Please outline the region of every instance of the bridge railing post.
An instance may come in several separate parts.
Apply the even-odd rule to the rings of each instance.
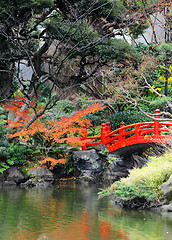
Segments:
[[[140,136],[139,127],[139,125],[137,123],[135,130],[135,135],[136,139]]]
[[[101,134],[100,139],[102,144],[105,144],[106,142],[106,125],[107,124],[103,123],[101,125]]]
[[[111,131],[111,127],[110,122],[107,122],[106,125],[106,134],[109,134]],[[106,137],[106,143],[109,143],[110,141],[110,136]]]
[[[127,138],[123,135],[125,133],[125,129],[119,129],[119,141],[123,141]],[[123,122],[119,123],[121,124],[120,128],[124,127],[125,125],[125,123]]]
[[[161,135],[160,130],[160,123],[159,125],[160,119],[160,114],[159,116],[160,111],[161,110],[157,109],[155,111],[156,116],[155,114],[155,118],[158,120],[154,120],[154,135],[155,137],[159,137]]]
[[[83,125],[82,130],[82,140],[86,140],[87,138],[87,130],[86,125]],[[85,143],[82,147],[82,149],[83,151],[87,149],[87,144]]]
[[[110,122],[107,122],[106,125],[106,132],[108,135],[111,131],[111,127]]]

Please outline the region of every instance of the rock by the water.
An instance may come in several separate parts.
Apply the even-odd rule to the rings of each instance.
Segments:
[[[26,175],[24,176],[16,166],[12,167],[10,167],[5,173],[0,175],[0,187],[6,187],[17,186],[25,188],[30,187],[46,187],[50,186],[54,182],[54,178],[52,173],[49,169],[45,168],[46,167],[35,169],[37,168],[29,169]]]
[[[4,186],[3,185],[4,179],[4,174],[0,174],[0,187]]]
[[[160,209],[165,212],[172,212],[172,203],[169,203],[171,204],[161,206],[161,208]]]
[[[6,179],[9,183],[10,181],[11,183],[11,181],[16,183],[17,184],[21,183],[24,179],[25,178],[22,174],[17,167],[10,167],[8,170],[7,168]]]
[[[54,180],[52,172],[48,169],[44,167],[40,168],[37,168],[29,169],[27,173],[27,175],[31,178],[39,178],[44,180],[45,181],[50,181],[50,182]]]
[[[23,188],[41,187],[46,187],[51,186],[54,180],[53,175],[51,171],[44,167],[43,168],[31,169],[28,170],[27,174],[29,179],[25,182],[20,184],[20,187]]]
[[[119,178],[126,177],[127,177],[129,173],[127,169],[124,167],[118,165],[118,162],[116,162],[109,164],[109,166],[104,170],[103,175],[103,179],[105,183],[110,183],[110,184],[114,182],[115,181],[117,181],[121,179]]]
[[[127,177],[129,173],[129,170],[137,166],[138,167],[142,167],[146,160],[144,160],[139,156],[132,156],[134,155],[129,156],[124,159],[119,156],[112,153],[108,155],[107,160],[109,163],[109,164],[106,170],[104,171],[103,176],[104,181],[108,183],[112,183],[115,181],[121,180],[120,179],[120,178]]]
[[[99,144],[98,147],[97,145],[95,149],[99,157],[103,159],[102,160],[108,157],[109,152],[108,148],[104,145],[103,144]]]
[[[131,155],[132,161],[134,166],[132,167],[142,168],[148,161],[149,160],[145,157],[144,157],[137,155],[133,154]]]
[[[17,186],[16,182],[12,181],[4,181],[2,186],[5,187],[13,187]]]
[[[172,175],[171,175],[167,182],[163,183],[161,186],[162,195],[168,200],[172,200]]]
[[[83,151],[74,151],[73,154],[73,158],[74,166],[80,171],[80,175],[79,179],[86,182],[98,182],[111,183],[119,180],[123,177],[127,177],[129,173],[129,170],[135,167],[141,167],[145,164],[147,160],[139,156],[132,155],[127,157],[124,159],[112,153],[110,155],[108,150],[104,145],[100,144],[94,149]]]
[[[90,149],[92,150],[82,151],[74,151],[73,154],[73,158],[74,164],[80,172],[80,179],[84,180],[89,182],[89,181],[93,182],[96,181],[97,178],[99,178],[101,173],[103,169],[103,163],[100,159],[98,155],[94,149]]]
[[[124,208],[135,209],[141,210],[152,209],[158,208],[161,204],[160,202],[155,199],[148,199],[144,197],[136,197],[127,199],[114,198],[112,201],[113,204],[118,205]]]
[[[24,183],[21,183],[20,186],[22,188],[31,188],[36,187],[41,188],[39,187],[46,188],[52,185],[52,182],[48,181],[41,180],[41,179],[32,178],[28,180]]]
[[[1,183],[4,179],[4,174],[0,174],[0,181]]]

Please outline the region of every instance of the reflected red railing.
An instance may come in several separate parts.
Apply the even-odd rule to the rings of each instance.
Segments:
[[[111,152],[117,150],[117,149],[131,145],[142,143],[147,143],[151,142],[158,143],[165,143],[169,144],[169,139],[171,139],[172,137],[172,122],[161,122],[160,119],[160,110],[156,108],[155,112],[155,116],[156,120],[153,122],[145,122],[137,123],[125,126],[125,122],[121,122],[121,124],[120,128],[113,131],[111,131],[111,127],[109,122],[101,124],[101,132],[100,136],[94,136],[88,137],[87,134],[87,129],[85,125],[83,126],[82,133],[82,140],[86,143],[82,146],[82,150],[86,150],[88,146],[92,146],[96,145],[103,144],[108,148],[110,153]],[[89,142],[90,139],[93,142]],[[84,140],[88,140],[88,142],[87,142]],[[96,140],[97,142],[94,141]]]

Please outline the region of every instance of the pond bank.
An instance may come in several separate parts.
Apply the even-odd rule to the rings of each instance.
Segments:
[[[150,158],[146,165],[141,168],[135,168],[131,170],[129,176],[125,178],[121,178],[120,181],[115,182],[109,187],[99,193],[100,197],[105,197],[103,196],[111,195],[114,204],[117,204],[125,208],[136,209],[141,210],[146,209],[150,209],[158,211],[165,211],[172,212],[172,203],[171,205],[172,197],[172,154],[170,150],[164,154],[160,156],[155,156]]]
[[[131,155],[123,159],[107,152],[107,149],[103,145],[99,145],[96,149],[92,149],[85,151],[72,151],[72,163],[77,170],[76,176],[66,178],[66,175],[63,176],[62,173],[55,171],[51,171],[45,167],[29,169],[23,173],[18,167],[12,167],[8,169],[5,173],[0,175],[0,187],[16,186],[22,188],[32,188],[34,187],[39,188],[41,187],[46,188],[58,183],[63,182],[73,182],[78,183],[83,185],[102,184],[107,186],[111,185],[111,189],[108,194],[106,194],[106,189],[102,195],[106,195],[116,193],[116,190],[127,193],[125,192],[130,191],[130,196],[128,197],[113,196],[112,199],[114,204],[117,204],[125,208],[142,209],[156,209],[164,211],[172,211],[172,207],[170,203],[172,194],[171,190],[172,182],[172,176],[167,183],[162,185],[162,189],[161,189],[163,197],[161,201],[154,196],[151,191],[149,195],[149,188],[145,185],[143,190],[143,186],[135,188],[131,187],[131,189],[121,189],[117,186],[111,183],[118,183],[121,179],[125,179],[129,174],[133,168],[142,168],[148,161],[148,159],[142,156],[135,155]],[[135,193],[140,193],[141,190],[141,195]],[[58,177],[60,174],[60,178]],[[164,206],[162,205],[167,204]]]
[[[135,167],[142,167],[148,160],[140,156],[133,155],[129,156],[124,159],[112,154],[109,154],[106,147],[103,145],[99,145],[96,149],[92,149],[85,151],[71,151],[71,162],[76,171],[74,172],[73,176],[79,183],[84,184],[92,184],[94,183],[99,184],[103,183],[108,185],[118,180],[122,177],[127,177],[129,173],[129,170]],[[0,174],[0,182],[1,186],[9,186],[32,187],[40,187],[45,185],[46,187],[58,181],[62,178],[71,178],[71,176],[67,176],[66,173],[63,173],[63,166],[55,168],[52,170],[50,170],[45,167],[33,168],[29,169],[25,168],[24,172],[22,167],[12,166],[3,173],[5,174]]]

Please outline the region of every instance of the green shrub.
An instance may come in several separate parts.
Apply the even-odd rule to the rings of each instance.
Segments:
[[[141,184],[136,187],[137,186],[131,185],[122,185],[122,184],[118,186],[118,189],[114,192],[114,196],[123,199],[132,199],[136,197],[140,197],[141,198],[143,197],[147,199],[152,199],[156,197],[155,193],[153,193],[151,187],[146,185],[141,185]]]
[[[4,142],[0,144],[0,173],[2,173],[12,165],[22,166],[27,165],[29,161],[33,162],[37,162],[38,161],[41,154],[41,151],[38,149],[33,149],[27,146],[22,146],[16,143],[10,143]]]
[[[123,122],[126,124],[124,125],[128,125],[139,122],[143,122],[150,121],[148,118],[143,115],[137,110],[125,110],[127,111],[123,111],[121,112],[115,113],[111,115],[107,118],[107,122],[110,122],[111,124],[112,130],[114,130],[120,127],[120,123]]]
[[[109,195],[109,194],[113,194],[116,198],[119,198],[123,200],[129,199],[133,199],[138,197],[141,198],[152,199],[156,197],[156,196],[155,192],[154,192],[152,187],[147,185],[142,184],[136,185],[138,186],[132,185],[126,185],[119,181],[117,181],[108,188],[102,191],[98,194],[100,196],[98,197],[103,197]]]
[[[40,156],[41,152],[39,149],[33,149],[28,146],[23,146],[15,143],[11,143],[13,144],[10,144],[6,157],[7,157],[7,161],[9,160],[13,161],[14,165],[25,165],[29,162],[27,161],[37,162]]]
[[[87,118],[91,120],[92,122],[93,127],[99,126],[103,123],[110,122],[112,130],[114,130],[120,127],[120,123],[125,121],[125,125],[128,125],[139,122],[144,122],[149,121],[151,120],[139,112],[138,110],[128,110],[114,113],[110,115],[109,111],[107,108],[103,110],[93,114],[89,114],[88,113]]]
[[[5,134],[7,133],[6,128],[4,127],[7,122],[7,114],[6,110],[4,110],[0,105],[0,142],[3,142],[5,138]]]
[[[98,126],[99,126],[103,123],[107,122],[109,120],[107,120],[109,115],[109,111],[108,108],[105,108],[105,109],[98,112],[94,112],[96,113],[86,115],[86,118],[90,119],[92,122],[93,127]]]
[[[4,110],[0,105],[0,173],[2,173],[7,169],[8,169],[10,164],[11,165],[14,163],[10,160],[7,160],[8,151],[9,145],[6,141],[6,137],[5,136],[7,132],[5,126],[7,117],[7,113],[6,110]]]

